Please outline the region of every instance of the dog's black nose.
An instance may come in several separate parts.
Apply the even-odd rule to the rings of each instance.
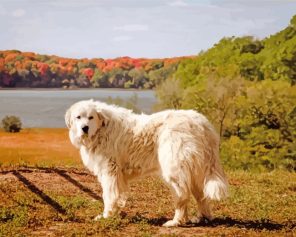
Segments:
[[[89,127],[87,126],[85,126],[82,128],[83,132],[87,134],[89,129]]]

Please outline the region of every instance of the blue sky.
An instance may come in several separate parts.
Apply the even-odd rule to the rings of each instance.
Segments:
[[[103,58],[112,58],[122,56],[157,58],[191,55],[196,55],[200,50],[205,50],[224,37],[252,35],[261,38],[268,36],[282,29],[288,25],[290,19],[296,12],[296,1],[287,0],[162,0],[0,0],[0,50],[13,49],[67,57],[81,58],[85,57],[90,58],[98,57]]]

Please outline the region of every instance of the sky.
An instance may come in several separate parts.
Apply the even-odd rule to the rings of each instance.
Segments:
[[[251,35],[261,39],[277,32],[287,26],[292,16],[296,14],[296,0],[0,0],[0,50],[16,49],[24,51],[75,58],[112,58],[124,56],[136,57],[155,58],[196,55],[202,50],[208,49],[224,37]]]

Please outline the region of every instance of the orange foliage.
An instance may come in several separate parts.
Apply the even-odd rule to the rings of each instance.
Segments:
[[[3,58],[0,58],[0,71],[4,71],[5,67],[5,62]]]
[[[35,53],[29,52],[23,52],[22,55],[26,58],[30,60],[34,60],[34,59],[36,55]]]
[[[108,73],[114,69],[120,69],[124,72],[128,72],[134,68],[138,69],[143,68],[147,73],[151,70],[157,70],[175,63],[179,63],[183,58],[153,59],[122,57],[111,59],[103,59],[99,58],[89,59],[86,58],[80,59],[65,58],[56,56],[41,55],[30,52],[22,52],[15,50],[9,50],[5,51],[0,51],[0,86],[14,85],[13,82],[19,80],[16,76],[27,69],[30,73],[25,74],[27,84],[31,80],[38,80],[41,84],[36,83],[33,85],[45,85],[53,78],[57,81],[62,81],[68,76],[74,79],[78,78],[79,74],[84,74],[90,81],[93,77],[96,68],[108,77]],[[127,81],[132,79],[125,76],[129,73],[124,73],[126,82]],[[23,73],[21,78],[24,78]]]
[[[49,67],[49,65],[45,63],[38,62],[37,64],[37,68],[38,68],[41,75],[45,75]]]
[[[12,54],[7,54],[5,57],[5,63],[12,61],[14,61],[16,57],[18,54],[16,53],[10,53]]]
[[[85,74],[90,81],[94,73],[93,69],[89,68],[87,68],[83,70],[84,76]]]

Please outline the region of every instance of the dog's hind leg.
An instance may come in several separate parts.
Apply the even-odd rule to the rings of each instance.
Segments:
[[[211,209],[210,204],[207,198],[205,198],[202,191],[199,191],[196,187],[193,191],[192,189],[192,193],[197,202],[199,211],[199,215],[192,221],[194,222],[198,222],[203,218],[207,218],[205,219],[212,220],[213,218],[211,213]]]
[[[197,183],[195,179],[195,182],[193,182],[191,187],[191,191],[198,205],[199,214],[191,221],[197,223],[201,221],[203,217],[204,218],[205,218],[212,221],[213,217],[211,213],[211,207],[208,198],[205,197],[202,188],[202,183]]]
[[[190,195],[186,188],[182,187],[178,182],[179,181],[172,178],[168,179],[170,180],[165,179],[168,184],[174,195],[175,207],[175,214],[173,219],[166,222],[163,226],[168,227],[178,226],[187,222],[188,220],[187,206],[190,199]]]
[[[173,149],[176,147],[173,147],[171,142],[163,142],[158,152],[159,160],[160,167],[163,179],[168,185],[172,192],[174,196],[175,206],[175,214],[173,219],[167,222],[162,226],[169,227],[177,226],[187,222],[188,218],[187,211],[187,206],[190,199],[190,191],[187,177],[186,172],[186,168],[182,168],[178,158],[181,154],[177,153],[179,152]]]

